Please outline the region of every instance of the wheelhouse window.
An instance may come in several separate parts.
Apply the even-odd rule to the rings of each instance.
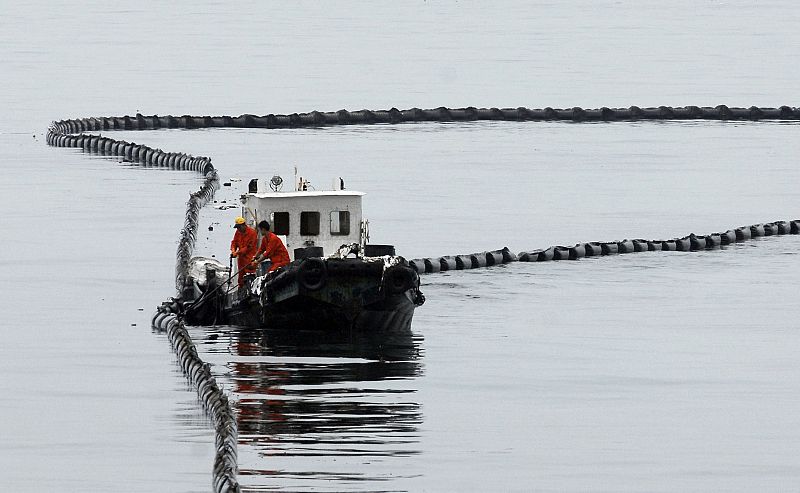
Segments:
[[[330,214],[330,229],[331,235],[350,235],[350,216],[349,211],[332,211]]]
[[[301,235],[312,236],[319,235],[320,229],[320,213],[316,211],[311,212],[301,212]]]
[[[273,212],[271,216],[272,232],[277,235],[289,235],[290,230],[289,223],[289,212]]]

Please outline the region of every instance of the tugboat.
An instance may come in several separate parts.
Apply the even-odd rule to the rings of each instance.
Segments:
[[[340,177],[332,190],[319,191],[311,189],[309,182],[300,177],[292,191],[282,191],[283,178],[274,175],[270,180],[250,179],[247,192],[241,196],[242,216],[252,227],[266,219],[289,250],[291,263],[274,271],[245,276],[245,286],[239,289],[231,281],[237,275],[214,258],[196,257],[191,260],[190,272],[182,297],[186,322],[196,325],[226,324],[257,328],[338,331],[409,332],[414,309],[424,303],[418,274],[403,257],[397,256],[392,245],[369,244],[369,222],[362,217],[362,192],[346,190]]]

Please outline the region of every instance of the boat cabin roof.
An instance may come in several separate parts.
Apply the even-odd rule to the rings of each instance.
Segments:
[[[365,193],[356,191],[346,190],[330,190],[326,191],[314,191],[266,192],[248,193],[255,198],[264,198],[268,199],[305,197],[336,196],[364,196]]]

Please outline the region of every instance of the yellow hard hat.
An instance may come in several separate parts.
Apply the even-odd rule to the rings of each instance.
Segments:
[[[240,216],[238,217],[236,217],[235,222],[236,225],[243,224],[247,223],[246,222],[244,218]]]

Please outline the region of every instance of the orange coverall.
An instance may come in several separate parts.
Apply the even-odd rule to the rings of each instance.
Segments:
[[[231,254],[237,258],[238,272],[238,284],[240,287],[244,285],[244,275],[250,273],[255,273],[255,265],[251,264],[256,254],[257,246],[257,232],[249,226],[245,226],[244,230],[241,231],[237,230],[231,243]]]
[[[269,270],[271,272],[281,267],[289,264],[290,260],[288,252],[286,248],[278,236],[271,232],[268,232],[262,239],[261,244],[256,254],[256,255],[263,254],[264,258],[269,258],[271,261],[271,266]]]

